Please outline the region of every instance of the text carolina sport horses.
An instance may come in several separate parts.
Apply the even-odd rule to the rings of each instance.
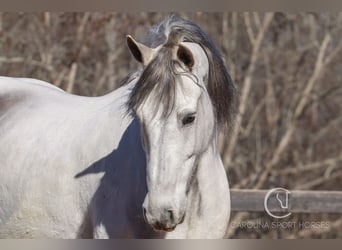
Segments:
[[[127,36],[127,43],[134,57],[143,65],[142,69],[128,76],[122,87],[102,97],[83,97],[69,94],[50,84],[35,79],[1,77],[0,82],[0,238],[72,238],[83,237],[106,238],[222,238],[225,234],[230,214],[230,197],[227,179],[217,146],[218,128],[232,122],[236,96],[234,86],[219,54],[210,38],[193,22],[172,16],[152,28],[144,45]]]

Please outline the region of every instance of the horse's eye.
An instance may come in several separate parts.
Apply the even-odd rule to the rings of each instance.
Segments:
[[[186,125],[192,124],[195,120],[195,116],[196,115],[193,114],[185,116],[182,120],[182,124],[185,126]]]

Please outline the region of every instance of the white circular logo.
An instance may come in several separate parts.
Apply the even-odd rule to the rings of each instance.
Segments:
[[[292,214],[290,212],[285,214],[286,215],[276,215],[271,212],[268,207],[268,201],[274,192],[276,194],[275,197],[279,204],[281,209],[287,209],[289,208],[288,204],[289,200],[289,194],[291,194],[291,192],[283,188],[273,188],[266,193],[264,200],[264,207],[268,215],[275,218],[283,218],[287,217]],[[279,195],[281,193],[285,194],[284,198],[282,200]]]

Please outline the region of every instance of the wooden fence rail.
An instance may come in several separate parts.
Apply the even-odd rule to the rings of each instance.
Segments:
[[[342,191],[294,191],[290,190],[290,193],[288,197],[288,208],[286,211],[294,213],[342,213]],[[240,211],[261,212],[265,211],[264,204],[264,200],[266,193],[270,190],[249,190],[231,189],[231,195],[232,211]],[[268,209],[273,212],[285,211],[282,208],[281,210],[279,202],[275,199],[268,199]]]

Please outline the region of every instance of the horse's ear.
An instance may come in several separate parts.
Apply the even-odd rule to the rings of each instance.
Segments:
[[[136,41],[129,35],[128,34],[126,38],[128,47],[129,48],[132,54],[136,60],[146,66],[152,59],[154,55],[155,52],[154,49],[148,47]]]
[[[190,50],[184,46],[183,45],[179,45],[178,47],[177,54],[177,58],[185,65],[191,70],[194,64],[194,59],[192,54]]]

